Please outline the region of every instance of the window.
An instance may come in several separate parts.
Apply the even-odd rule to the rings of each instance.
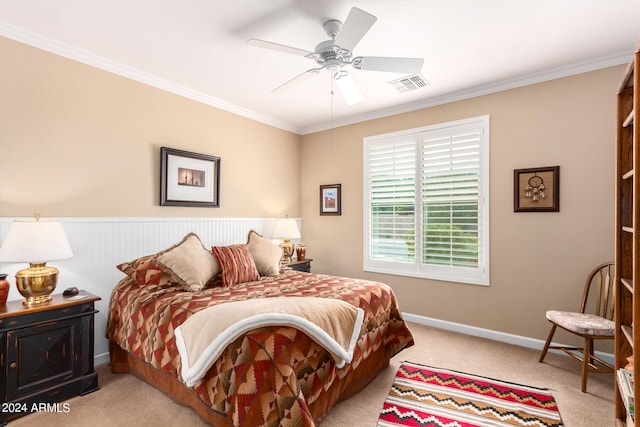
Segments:
[[[364,143],[364,237],[364,270],[368,271],[485,285],[489,285],[489,116],[474,118],[365,138]]]

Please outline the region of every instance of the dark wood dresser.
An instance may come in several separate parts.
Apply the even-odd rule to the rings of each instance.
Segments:
[[[297,260],[287,264],[287,268],[288,267],[295,270],[305,272],[310,272],[311,268],[311,263],[314,259],[304,259],[306,260],[299,261]]]
[[[89,393],[98,390],[98,376],[94,369],[94,320],[95,310],[94,303],[102,298],[80,290],[81,298],[52,295],[52,301],[47,304],[29,307],[22,304],[22,300],[8,302],[6,306],[0,307],[0,345],[2,349],[0,356],[0,393],[2,397],[0,412],[0,425],[5,425],[7,421],[37,411],[49,411],[64,412],[69,407],[60,403],[68,398]]]

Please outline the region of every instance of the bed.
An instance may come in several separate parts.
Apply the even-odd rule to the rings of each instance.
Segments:
[[[173,399],[196,410],[203,419],[214,426],[316,426],[336,404],[358,393],[389,364],[390,358],[413,343],[413,336],[403,320],[391,286],[378,282],[297,271],[279,266],[280,249],[254,232],[250,232],[247,243],[206,249],[192,232],[171,248],[156,254],[144,256],[117,266],[126,275],[113,289],[109,305],[106,335],[109,340],[112,373],[132,373],[167,394]],[[349,308],[356,311],[359,322],[354,323],[349,357],[341,363],[335,352],[315,336],[296,324],[282,322],[260,323],[229,337],[198,376],[185,383],[185,367],[191,359],[183,353],[186,327],[200,317],[215,323],[226,317],[216,310],[259,303],[276,306],[280,302],[291,304],[299,300],[309,302],[338,304],[340,309]],[[193,271],[205,269],[194,280]],[[309,312],[307,306],[297,311]],[[209,269],[210,257],[215,265]]]

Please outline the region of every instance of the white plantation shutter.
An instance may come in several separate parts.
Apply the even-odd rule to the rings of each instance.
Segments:
[[[369,236],[371,243],[369,256],[375,259],[403,262],[413,262],[416,256],[408,253],[407,243],[412,244],[414,239],[413,232],[415,228],[416,174],[416,141],[414,135],[407,138],[398,138],[394,141],[374,144],[370,147],[368,177],[370,188],[371,211]]]
[[[480,172],[480,126],[475,123],[462,126],[419,133],[422,155],[422,186],[423,222],[422,263],[430,265],[442,265],[460,267],[478,267],[479,184]]]
[[[487,116],[369,138],[365,138],[365,216],[364,221],[365,243],[364,266],[365,270],[479,284],[489,284],[489,256],[488,182],[489,124]]]

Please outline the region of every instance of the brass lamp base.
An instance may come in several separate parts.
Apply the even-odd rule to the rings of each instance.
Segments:
[[[280,263],[287,264],[291,263],[291,256],[293,255],[294,251],[294,245],[290,240],[289,238],[284,238],[282,243],[278,246],[283,249],[283,255]]]
[[[21,270],[16,273],[16,285],[19,292],[22,296],[26,298],[22,303],[29,306],[48,303],[52,298],[50,295],[55,289],[58,277],[58,270],[54,267],[48,267],[44,261],[37,263],[30,263],[30,268]]]

